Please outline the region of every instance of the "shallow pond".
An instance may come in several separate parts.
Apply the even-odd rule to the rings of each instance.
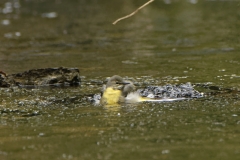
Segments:
[[[34,88],[30,89],[13,87],[8,89],[4,88],[0,89],[0,159],[123,159],[240,159],[240,112],[239,83],[240,73],[239,69],[240,59],[240,1],[220,1],[174,0],[155,1],[129,19],[121,21],[116,25],[112,25],[113,20],[130,13],[147,1],[119,1],[75,0],[71,1],[63,0],[29,0],[25,1],[17,0],[2,0],[0,4],[0,69],[8,74],[21,72],[35,68],[57,67],[62,66],[79,68],[82,80],[82,85],[78,87],[60,88]],[[87,101],[87,97],[100,92],[105,79],[115,74],[133,80],[139,88],[152,85],[179,84],[189,82],[195,85],[197,90],[206,93],[203,98],[172,102],[156,103],[143,103],[113,107],[96,106]],[[204,88],[205,84],[217,87]]]

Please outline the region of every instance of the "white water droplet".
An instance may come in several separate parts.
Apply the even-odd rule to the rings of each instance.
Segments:
[[[162,154],[167,154],[171,152],[168,150],[162,150]]]

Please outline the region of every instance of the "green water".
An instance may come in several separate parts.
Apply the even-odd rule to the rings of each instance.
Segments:
[[[155,1],[132,17],[120,22],[116,25],[111,24],[115,19],[130,13],[147,1],[120,1],[74,0],[70,1],[64,0],[46,0],[32,1],[5,0],[0,2],[0,69],[8,74],[21,72],[35,68],[57,67],[62,66],[79,68],[82,76],[82,83],[81,87],[63,88],[45,88],[23,89],[18,88],[0,89],[0,159],[84,159],[113,159],[117,160],[128,159],[200,159],[240,159],[240,112],[239,83],[240,73],[239,69],[240,59],[240,1],[199,1],[195,4],[185,1],[177,1],[167,4],[162,1]],[[198,87],[196,89],[207,93],[204,98],[173,102],[157,103],[146,103],[107,108],[103,106],[95,106],[85,100],[87,95],[99,93],[105,78],[115,74],[131,79],[137,83],[139,88],[149,85],[179,84],[189,82],[193,84],[209,84],[233,90],[215,94],[207,94],[213,91]]]

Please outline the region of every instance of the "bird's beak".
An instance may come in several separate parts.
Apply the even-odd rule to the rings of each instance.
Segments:
[[[121,90],[122,90],[125,85],[129,84],[131,83],[125,82],[116,82],[116,86],[117,84],[116,89]]]
[[[124,85],[131,84],[129,82],[116,82],[116,84]]]

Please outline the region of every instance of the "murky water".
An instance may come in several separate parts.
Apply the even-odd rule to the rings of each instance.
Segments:
[[[147,1],[116,1],[78,0],[73,1],[61,0],[50,1],[46,0],[37,1],[3,0],[0,4],[0,70],[10,74],[36,68],[57,67],[62,66],[79,68],[82,76],[82,83],[81,87],[59,88],[44,88],[24,89],[18,88],[0,89],[0,159],[126,159],[239,159],[240,155],[240,100],[239,96],[240,32],[240,1],[169,1],[156,1],[139,12],[135,16],[120,22],[115,26],[111,24],[115,19],[130,13]],[[139,88],[149,85],[179,84],[189,82],[199,85],[195,88],[206,93],[204,98],[162,103],[145,103],[107,108],[103,106],[95,106],[86,100],[87,95],[99,93],[105,78],[115,74],[128,78],[138,83]],[[207,94],[215,91],[201,87],[205,82],[224,89],[214,94]]]

